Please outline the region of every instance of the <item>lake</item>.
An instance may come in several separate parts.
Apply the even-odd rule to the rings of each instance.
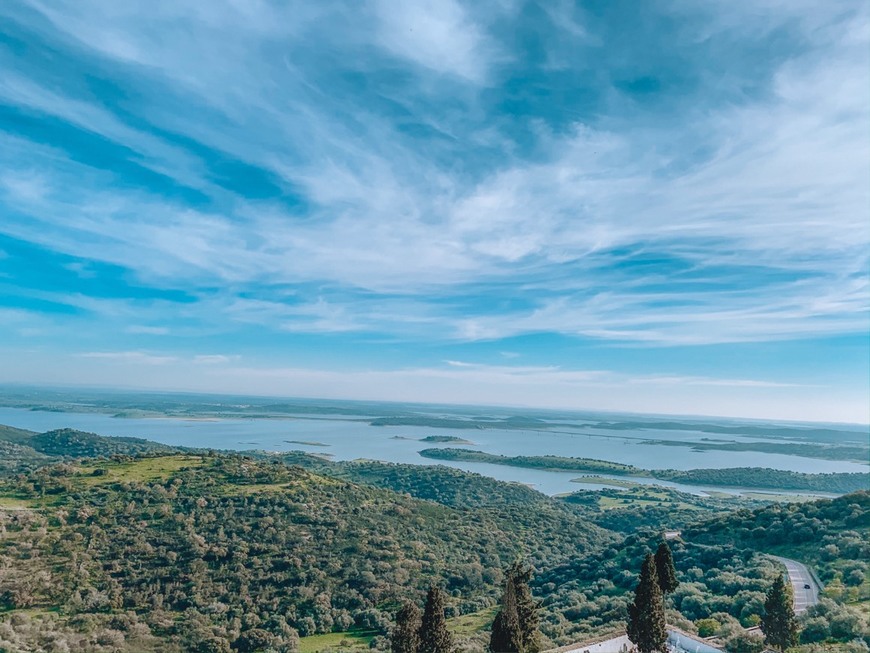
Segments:
[[[281,452],[296,450],[328,455],[334,460],[372,459],[389,462],[419,464],[437,464],[419,455],[421,449],[450,445],[421,442],[421,438],[432,435],[451,435],[472,441],[473,445],[457,445],[501,455],[553,455],[593,458],[629,464],[648,469],[674,469],[748,467],[764,467],[801,472],[867,472],[867,466],[856,463],[812,459],[789,455],[748,452],[714,451],[698,452],[685,447],[645,444],[642,440],[699,440],[710,433],[648,429],[617,432],[578,426],[561,426],[556,430],[522,430],[493,428],[458,430],[420,426],[370,426],[367,415],[313,416],[267,419],[237,419],[117,418],[107,414],[39,411],[0,407],[0,423],[39,432],[67,427],[102,435],[139,437],[170,445],[235,450],[261,450]],[[521,482],[549,495],[600,485],[571,483],[579,472],[555,472],[481,463],[437,461],[441,464],[507,481]],[[642,478],[638,482],[659,484],[694,493],[703,493],[704,488]],[[735,493],[737,489],[705,488]],[[320,443],[324,446],[287,441]],[[758,441],[765,438],[740,438]]]

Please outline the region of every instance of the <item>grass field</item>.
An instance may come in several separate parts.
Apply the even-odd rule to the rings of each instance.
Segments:
[[[768,501],[785,503],[786,502],[808,502],[818,500],[820,496],[814,495],[806,495],[784,494],[757,492],[742,492],[740,496],[749,499],[761,500]]]
[[[368,631],[360,630],[316,635],[300,638],[299,653],[318,653],[354,651],[368,651],[370,642],[377,633],[376,631]]]
[[[696,506],[683,501],[675,500],[673,495],[666,491],[654,489],[648,486],[637,485],[621,492],[619,497],[601,496],[599,500],[599,507],[603,510],[633,506],[666,506],[681,510],[688,509],[700,509]]]
[[[331,653],[365,651],[369,650],[369,645],[377,631],[346,631],[300,638],[299,653]],[[499,607],[492,607],[473,613],[449,619],[448,627],[455,635],[466,636],[489,630]]]
[[[240,485],[238,484],[225,484],[222,489],[221,494],[228,496],[245,495],[259,493],[282,492],[288,491],[291,485],[287,483],[268,484],[263,483],[259,484]]]
[[[20,499],[12,497],[6,497],[0,496],[0,510],[4,509],[9,510],[24,510],[33,509],[37,507],[34,502],[26,499]]]
[[[143,482],[168,478],[181,469],[187,467],[197,467],[203,465],[203,458],[199,456],[183,455],[166,456],[143,458],[127,462],[120,462],[108,461],[80,467],[83,476],[76,479],[84,485],[91,486],[119,482]],[[93,475],[97,469],[103,469],[106,473],[102,475]]]
[[[489,630],[499,608],[495,606],[476,612],[449,619],[448,622],[448,628],[457,635],[471,635],[480,632]]]

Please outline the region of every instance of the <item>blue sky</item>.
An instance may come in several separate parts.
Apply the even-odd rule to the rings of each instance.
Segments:
[[[351,2],[22,0],[0,3],[0,382],[73,384],[348,398],[496,404],[860,422],[870,421],[870,218],[870,13],[867,3],[789,0],[602,2],[452,0]]]

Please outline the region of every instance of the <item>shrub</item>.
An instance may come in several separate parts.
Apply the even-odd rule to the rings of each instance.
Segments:
[[[721,626],[715,619],[709,618],[704,618],[694,622],[698,630],[698,635],[705,638],[715,635],[719,630]]]

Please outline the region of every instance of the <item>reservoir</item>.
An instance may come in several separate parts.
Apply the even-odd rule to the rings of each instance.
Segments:
[[[169,445],[204,448],[282,452],[297,450],[326,456],[331,460],[371,459],[388,462],[418,464],[441,464],[507,481],[523,483],[550,495],[603,486],[571,482],[582,472],[558,472],[465,461],[437,461],[420,456],[419,451],[426,448],[452,446],[436,442],[421,442],[424,437],[451,435],[471,443],[452,445],[502,455],[551,455],[591,458],[629,464],[648,469],[670,469],[763,467],[809,473],[866,472],[868,466],[857,463],[751,451],[695,451],[687,447],[668,446],[648,442],[673,440],[696,441],[712,437],[707,432],[645,429],[634,431],[616,431],[591,428],[583,425],[522,429],[452,429],[423,426],[371,426],[369,415],[301,415],[283,418],[244,418],[240,419],[208,418],[118,418],[107,414],[43,411],[0,407],[0,424],[41,432],[61,428],[70,428],[110,436],[127,436],[143,438]],[[636,482],[664,485],[697,494],[706,488],[637,477]],[[722,492],[739,493],[737,488],[710,488]],[[754,436],[740,440],[766,441]]]

